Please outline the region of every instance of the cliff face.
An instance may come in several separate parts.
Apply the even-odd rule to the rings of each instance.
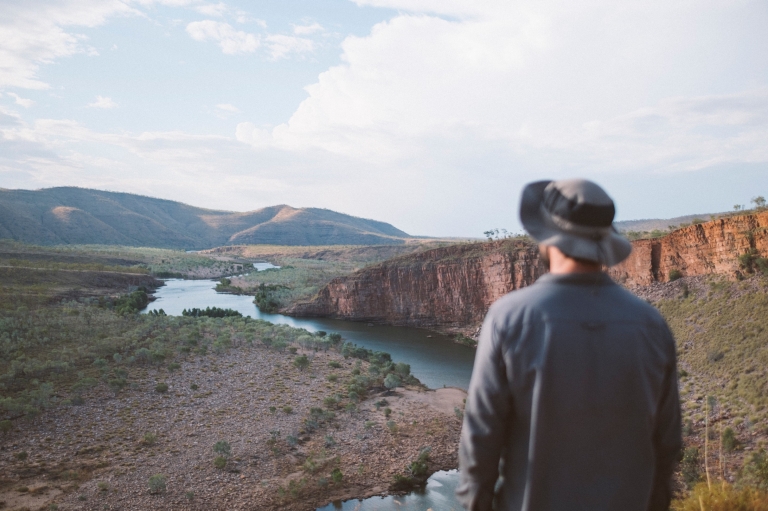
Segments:
[[[401,325],[467,330],[476,328],[493,302],[508,292],[531,284],[546,271],[540,262],[537,247],[520,241],[503,240],[494,242],[452,246],[396,258],[330,282],[312,301],[296,304],[286,313],[299,316],[318,316]],[[764,256],[768,253],[768,211],[759,214],[730,217],[680,229],[663,238],[633,242],[633,252],[626,261],[609,270],[610,275],[617,281],[629,287],[642,286],[668,281],[670,271],[677,270],[684,276],[720,274],[735,278],[740,271],[738,257],[751,251]]]
[[[532,284],[546,269],[540,264],[537,247],[520,241],[502,240],[494,242],[450,246],[392,259],[380,264],[332,281],[311,301],[294,305],[287,313],[299,316],[318,316],[401,325],[443,328],[459,328],[480,323],[491,304],[509,291]]]
[[[617,281],[629,286],[646,286],[652,283],[669,281],[669,272],[676,269],[684,276],[711,274],[719,274],[733,278],[743,271],[739,266],[738,257],[753,250],[758,254],[765,256],[768,252],[768,211],[762,213],[730,217],[690,226],[677,230],[662,238],[647,240],[640,240],[633,242],[633,251],[626,261],[608,270],[612,277]]]

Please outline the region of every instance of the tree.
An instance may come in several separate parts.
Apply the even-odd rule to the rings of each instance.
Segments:
[[[293,365],[302,371],[307,368],[310,364],[310,362],[307,356],[306,355],[303,355],[296,357],[293,362]]]
[[[394,373],[389,373],[384,380],[384,384],[386,388],[391,391],[402,384],[400,380]]]
[[[742,210],[742,205],[736,204],[732,207],[735,209],[733,210],[737,212],[741,210]]]
[[[753,198],[752,197],[751,202],[755,205],[756,209],[760,210],[766,207],[766,199],[762,196],[758,196]]]

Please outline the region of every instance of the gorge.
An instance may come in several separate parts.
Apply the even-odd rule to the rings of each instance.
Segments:
[[[415,326],[470,334],[476,331],[490,305],[498,298],[511,291],[531,284],[546,270],[539,258],[537,246],[523,239],[505,239],[496,241],[455,245],[394,258],[331,281],[312,300],[296,303],[284,312],[293,316],[327,317],[385,324]],[[608,270],[613,279],[630,289],[669,281],[670,277],[718,274],[734,280],[753,270],[752,263],[768,254],[768,210],[754,213],[721,218],[680,228],[661,238],[633,241],[633,252],[627,260]]]

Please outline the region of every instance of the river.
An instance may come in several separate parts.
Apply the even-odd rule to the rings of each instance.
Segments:
[[[315,318],[295,318],[278,314],[261,313],[255,305],[251,296],[218,293],[214,290],[218,281],[169,279],[155,293],[156,300],[149,305],[145,311],[162,309],[168,315],[181,315],[183,309],[214,307],[234,309],[246,316],[305,329],[311,332],[322,331],[340,333],[345,340],[370,349],[391,353],[393,361],[411,364],[411,373],[430,388],[452,386],[467,389],[474,359],[474,349],[454,343],[449,337],[418,328],[383,326],[379,325],[369,326],[365,323]],[[458,479],[456,471],[443,471],[432,474],[425,489],[416,491],[404,496],[374,497],[363,500],[353,500],[328,504],[317,511],[383,511],[388,510],[415,511],[463,509],[453,495]],[[256,267],[257,271],[268,268]]]

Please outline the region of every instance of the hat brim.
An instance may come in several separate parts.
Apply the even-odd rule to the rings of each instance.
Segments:
[[[570,257],[597,262],[610,266],[614,266],[628,257],[632,250],[631,242],[616,232],[613,227],[603,236],[596,240],[585,236],[566,231],[554,223],[543,207],[545,189],[552,181],[548,180],[530,183],[524,188],[521,199],[520,212],[520,221],[528,233],[539,243],[555,246]]]

